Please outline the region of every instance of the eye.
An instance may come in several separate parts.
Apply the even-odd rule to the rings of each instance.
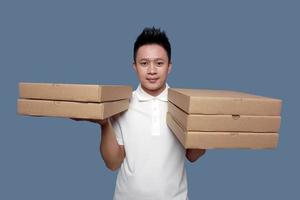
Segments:
[[[162,66],[164,63],[165,62],[159,61],[157,62],[157,66]]]
[[[147,64],[147,62],[145,61],[143,61],[141,62],[140,63],[141,66],[146,66]]]

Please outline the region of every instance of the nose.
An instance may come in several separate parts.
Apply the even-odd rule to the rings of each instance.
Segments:
[[[154,63],[152,61],[148,67],[148,74],[155,74],[156,72],[156,67]]]

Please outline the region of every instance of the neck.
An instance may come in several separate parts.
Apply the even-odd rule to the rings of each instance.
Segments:
[[[166,88],[166,84],[165,83],[162,87],[156,90],[150,90],[146,88],[144,88],[141,84],[142,89],[147,93],[150,95],[155,97],[156,96],[160,95],[164,90]]]

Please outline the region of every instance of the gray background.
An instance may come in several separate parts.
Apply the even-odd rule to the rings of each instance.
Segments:
[[[200,160],[193,164],[187,163],[190,199],[299,199],[299,116],[299,45],[299,3],[295,1],[194,1],[183,3],[179,1],[73,1],[1,1],[0,3],[0,46],[1,88],[0,179],[0,199],[111,199],[114,189],[116,174],[106,169],[98,151],[100,137],[99,126],[85,122],[75,122],[67,119],[26,117],[16,115],[16,103],[18,96],[18,83],[22,81],[35,82],[121,84],[129,84],[136,88],[138,82],[132,67],[132,50],[134,40],[144,27],[153,25],[163,28],[169,36],[173,47],[173,70],[169,79],[169,84],[174,87],[225,89],[236,90],[283,99],[282,125],[279,147],[275,150],[211,150]]]

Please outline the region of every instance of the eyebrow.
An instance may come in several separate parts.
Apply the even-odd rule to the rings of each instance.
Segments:
[[[165,59],[161,58],[156,58],[152,59],[146,58],[142,58],[138,60],[140,61],[144,61],[142,60],[151,61],[165,61]]]

